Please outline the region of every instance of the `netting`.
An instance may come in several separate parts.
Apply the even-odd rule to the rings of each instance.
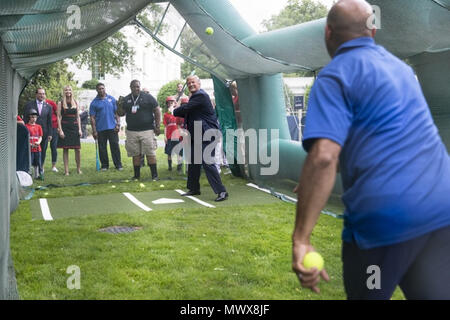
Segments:
[[[95,44],[114,33],[128,22],[134,15],[151,1],[146,0],[126,1],[54,0],[38,1],[21,0],[17,1],[3,1],[0,15],[2,20],[1,27],[1,35],[2,41],[14,67],[23,77],[30,77],[38,67],[69,57]]]
[[[3,45],[0,42],[0,204],[0,299],[11,299],[17,296],[17,291],[11,268],[12,263],[10,255],[9,240],[10,213],[16,209],[19,201],[19,192],[17,183],[15,166],[16,154],[16,110],[13,106],[17,106],[19,94],[23,86],[24,82],[13,69]]]

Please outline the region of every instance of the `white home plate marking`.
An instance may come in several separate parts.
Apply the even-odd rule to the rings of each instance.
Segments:
[[[196,198],[193,196],[185,196],[188,198],[204,206],[212,208],[214,208],[216,207],[208,203]],[[174,190],[179,193],[180,194],[186,193],[183,191],[178,189]]]
[[[181,199],[173,199],[165,198],[161,198],[151,202],[154,204],[167,204],[178,203],[182,203],[185,201]]]
[[[39,199],[41,210],[44,220],[48,221],[52,221],[53,219],[53,217],[51,215],[47,200],[48,199]]]
[[[124,192],[123,194],[132,202],[139,207],[145,211],[152,211],[152,209],[148,207],[132,195],[130,193]]]

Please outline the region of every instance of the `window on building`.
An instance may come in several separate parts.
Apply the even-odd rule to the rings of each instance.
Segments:
[[[92,65],[91,71],[92,73],[92,79],[103,80],[105,79],[105,75],[104,68],[101,61],[96,59],[95,59]]]

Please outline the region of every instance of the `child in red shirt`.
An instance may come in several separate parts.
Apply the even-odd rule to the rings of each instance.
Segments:
[[[171,171],[172,169],[172,157],[173,149],[183,140],[180,136],[179,128],[183,127],[184,119],[178,117],[172,116],[173,109],[176,104],[176,99],[172,96],[166,97],[166,102],[167,112],[164,114],[163,121],[165,128],[165,137],[164,135],[165,143],[165,152],[168,157],[168,170]],[[177,147],[180,149],[177,155],[178,159],[177,172],[180,173],[182,172],[183,158],[183,151],[181,145]]]
[[[29,121],[26,125],[30,135],[29,138],[31,150],[31,163],[34,168],[34,177],[43,180],[43,176],[38,174],[42,171],[41,168],[41,148],[40,144],[42,140],[43,132],[42,127],[38,124],[36,122],[39,113],[35,110],[31,110],[29,114]]]

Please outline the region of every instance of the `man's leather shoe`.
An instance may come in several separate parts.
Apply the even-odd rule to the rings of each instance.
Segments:
[[[221,192],[215,200],[217,202],[223,201],[227,199],[228,197],[228,193],[226,192]]]
[[[182,196],[190,196],[199,195],[201,194],[200,191],[189,191],[183,194],[180,195]]]

